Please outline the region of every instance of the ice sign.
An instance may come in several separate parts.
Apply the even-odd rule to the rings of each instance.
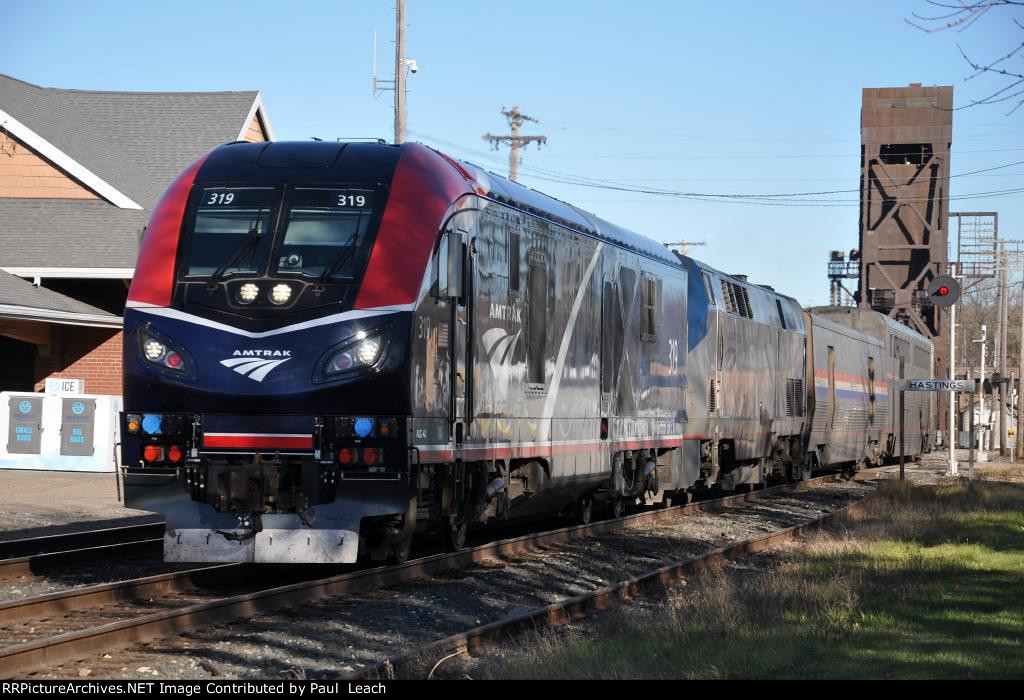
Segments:
[[[52,395],[73,394],[85,393],[84,381],[80,379],[58,378],[47,378],[45,381],[45,393]]]

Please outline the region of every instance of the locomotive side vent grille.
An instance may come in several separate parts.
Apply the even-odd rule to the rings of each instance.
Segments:
[[[720,281],[727,313],[738,314],[736,301],[733,295],[733,285],[732,285],[724,280]]]
[[[708,409],[709,413],[715,413],[717,402],[716,379],[710,379],[709,384]]]
[[[796,379],[786,379],[786,417],[801,417],[804,415],[803,396],[803,380],[798,378]]]
[[[748,318],[753,318],[753,313],[748,291],[745,287],[723,280],[720,282],[726,309],[726,312]]]

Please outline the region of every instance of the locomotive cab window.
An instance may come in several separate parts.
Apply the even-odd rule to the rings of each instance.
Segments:
[[[206,277],[218,273],[220,277],[236,274],[257,274],[261,272],[269,249],[273,218],[277,205],[277,189],[270,187],[205,187],[195,196],[195,214],[192,229],[186,236],[186,246],[183,275],[187,277]]]
[[[366,189],[342,188],[296,188],[287,195],[287,208],[281,241],[275,255],[274,273],[285,275],[295,275],[334,280],[352,280],[358,274],[363,252],[367,247],[367,238],[374,209],[375,191]]]

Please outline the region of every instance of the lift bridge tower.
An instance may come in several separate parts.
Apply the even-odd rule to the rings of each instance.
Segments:
[[[861,127],[860,234],[860,271],[857,302],[900,321],[933,340],[936,377],[947,377],[948,327],[947,312],[932,305],[927,294],[931,280],[948,272],[948,205],[953,87],[912,85],[899,88],[864,88],[862,96]],[[940,419],[946,407],[939,405]]]

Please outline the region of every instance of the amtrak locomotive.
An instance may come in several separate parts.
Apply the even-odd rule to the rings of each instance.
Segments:
[[[821,465],[878,463],[894,454],[890,405],[895,357],[908,359],[907,376],[929,376],[932,352],[927,340],[877,314],[814,316],[788,297],[725,274],[552,198],[417,144],[284,143],[223,145],[187,169],[163,194],[145,235],[125,312],[123,452],[127,505],[164,514],[166,560],[353,563],[359,557],[405,559],[415,532],[440,533],[452,549],[464,546],[467,530],[488,520],[567,511],[587,521],[597,506],[616,516],[634,502],[663,503],[702,488],[760,484],[771,478],[801,479]],[[929,449],[932,404],[911,405],[907,413],[920,419],[911,455]]]

